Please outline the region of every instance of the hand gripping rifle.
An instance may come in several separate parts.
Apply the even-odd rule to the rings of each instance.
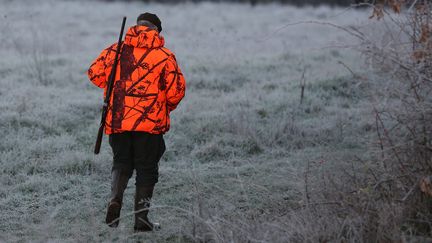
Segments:
[[[106,123],[106,119],[108,111],[108,107],[110,103],[111,94],[113,89],[113,85],[115,80],[119,56],[122,43],[122,39],[126,21],[126,17],[123,17],[122,25],[118,42],[114,61],[109,78],[107,86],[106,96],[105,96],[100,124],[95,145],[94,152],[95,154],[99,154],[102,141],[103,134]]]

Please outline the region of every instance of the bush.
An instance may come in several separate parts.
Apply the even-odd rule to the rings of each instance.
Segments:
[[[317,229],[307,234],[317,234],[325,240],[349,240],[373,242],[429,241],[432,234],[431,186],[432,164],[432,73],[431,69],[432,59],[432,26],[430,22],[432,11],[432,5],[425,1],[419,1],[401,16],[396,16],[386,11],[382,0],[381,5],[374,6],[372,18],[376,18],[382,21],[376,23],[377,30],[369,32],[353,28],[346,30],[360,41],[359,50],[366,58],[373,72],[375,92],[371,98],[375,117],[376,141],[376,148],[371,148],[367,160],[360,158],[350,162],[340,160],[335,168],[317,163],[308,164],[305,174],[305,208],[295,215],[303,219],[312,214],[314,219],[333,218],[333,222],[325,221],[327,229],[317,233]],[[402,4],[395,1],[387,1],[397,14],[401,11]],[[335,227],[341,228],[339,236],[332,234],[328,237],[328,231]],[[307,179],[309,174],[323,174],[313,180]]]

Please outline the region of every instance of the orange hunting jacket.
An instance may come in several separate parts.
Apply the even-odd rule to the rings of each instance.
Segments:
[[[105,134],[119,133],[126,131],[141,131],[156,134],[162,134],[168,131],[170,127],[170,120],[169,115],[177,106],[185,94],[185,80],[173,53],[164,47],[164,38],[156,31],[144,26],[133,26],[128,29],[121,51],[114,84],[107,115]],[[88,73],[89,79],[97,86],[106,90],[108,78],[114,61],[117,44],[113,44],[102,52],[89,68]]]

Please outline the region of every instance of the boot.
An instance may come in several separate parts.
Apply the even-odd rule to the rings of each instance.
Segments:
[[[160,230],[160,225],[157,223],[151,223],[147,216],[149,211],[150,203],[153,194],[154,185],[148,186],[136,186],[135,200],[135,204],[134,208],[135,212],[135,219],[134,232],[144,232],[156,230]]]
[[[106,224],[111,227],[118,227],[119,221],[120,213],[122,205],[123,195],[128,183],[129,177],[128,175],[122,174],[120,170],[113,170],[112,175],[111,194],[106,216]]]

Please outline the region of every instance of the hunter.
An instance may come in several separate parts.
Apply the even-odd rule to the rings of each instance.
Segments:
[[[129,28],[122,44],[116,75],[106,121],[105,133],[109,135],[109,143],[113,152],[113,157],[111,193],[106,215],[106,223],[111,227],[118,227],[124,192],[134,170],[136,171],[135,186],[134,214],[135,218],[134,227],[135,232],[151,231],[160,228],[159,224],[150,222],[147,218],[155,184],[158,182],[159,161],[165,150],[165,143],[162,135],[170,129],[170,113],[174,110],[185,95],[185,81],[174,54],[168,49],[164,47],[164,37],[160,34],[162,30],[161,21],[156,15],[149,13],[142,13],[137,19],[137,24]],[[114,61],[117,43],[105,49],[92,64],[87,72],[91,82],[100,88],[104,88],[106,93],[107,81]]]

